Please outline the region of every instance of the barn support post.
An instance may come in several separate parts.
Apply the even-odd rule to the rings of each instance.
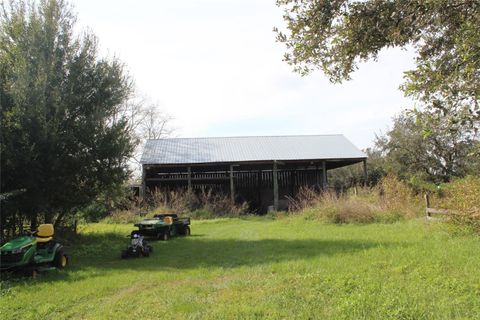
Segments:
[[[257,188],[258,206],[261,207],[262,205],[261,191],[262,185],[262,172],[263,171],[259,170],[257,172]]]
[[[192,185],[191,170],[191,166],[188,166],[187,169],[188,174],[187,178],[188,182],[188,192],[191,192],[192,190]]]
[[[326,162],[324,159],[322,162],[322,189],[325,190],[327,189],[327,175]]]
[[[292,169],[294,170],[290,171],[290,194],[293,198],[295,195],[295,188],[296,182],[295,184],[296,178],[296,169]]]
[[[142,165],[142,177],[141,186],[139,192],[139,196],[141,201],[143,201],[145,199],[146,187],[146,170],[145,165]]]
[[[274,211],[278,211],[279,205],[279,196],[278,183],[278,179],[277,175],[278,175],[277,161],[275,160],[274,159],[273,166],[272,176],[273,180],[273,185],[274,207]]]
[[[230,165],[230,194],[231,202],[234,203],[235,199],[235,191],[234,180],[234,176],[233,165]]]
[[[364,182],[364,186],[367,186],[368,175],[367,168],[367,161],[365,158],[363,161],[363,166]]]

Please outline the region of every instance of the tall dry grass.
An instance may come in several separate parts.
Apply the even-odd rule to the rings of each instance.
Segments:
[[[334,223],[357,223],[390,222],[416,217],[422,214],[422,206],[421,196],[417,195],[403,182],[393,175],[388,175],[382,179],[376,187],[372,188],[356,188],[356,192],[350,191],[344,194],[339,195],[332,191],[322,192],[307,188],[302,188],[294,199],[290,199],[289,211],[294,214],[301,214],[308,218],[312,218]]]
[[[127,210],[123,210],[114,212],[104,219],[103,222],[110,223],[132,223],[138,221],[143,218],[152,217],[156,214],[167,213],[175,213],[197,219],[206,219],[218,217],[235,217],[249,213],[249,207],[246,202],[239,204],[233,202],[229,196],[208,191],[197,193],[186,191],[164,191],[156,190],[151,193],[148,201],[140,202],[135,206]]]
[[[186,215],[193,215],[202,213],[206,216],[213,216],[217,217],[228,216],[240,216],[248,213],[249,208],[248,203],[245,202],[238,204],[233,201],[230,196],[214,192],[211,190],[195,193],[190,191],[176,191],[162,192],[157,190],[151,194],[151,208],[156,212],[166,211],[180,213]]]

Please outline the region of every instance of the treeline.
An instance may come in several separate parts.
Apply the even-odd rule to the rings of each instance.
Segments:
[[[368,171],[367,181],[364,181],[363,168],[359,165],[332,170],[329,174],[329,185],[339,191],[366,184],[371,187],[376,185],[380,179],[390,173],[395,175],[418,191],[434,191],[440,184],[471,175],[480,175],[480,121],[476,120],[454,123],[445,118],[432,118],[431,114],[418,111],[407,110],[394,118],[392,128],[385,133],[377,136],[374,143],[374,147],[366,150],[368,157],[367,167]]]
[[[404,71],[404,81],[399,90],[414,100],[418,109],[406,111],[395,118],[393,129],[378,137],[374,148],[368,151],[370,161],[368,185],[377,184],[379,177],[391,171],[412,184],[437,184],[470,174],[478,174],[479,153],[478,134],[480,115],[480,29],[477,24],[480,19],[480,6],[478,1],[445,0],[431,1],[386,1],[364,0],[326,1],[303,0],[278,0],[277,5],[284,10],[284,27],[276,28],[277,40],[285,45],[284,60],[303,76],[319,69],[334,84],[350,80],[352,73],[360,67],[362,62],[376,60],[383,49],[394,48],[408,49],[415,53],[413,69]],[[339,188],[361,182],[361,174],[347,170],[332,172],[331,182]]]

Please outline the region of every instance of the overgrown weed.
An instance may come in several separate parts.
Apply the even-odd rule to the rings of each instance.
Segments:
[[[196,219],[209,219],[221,217],[238,217],[249,213],[249,208],[248,203],[244,202],[239,204],[233,202],[229,196],[213,192],[212,190],[196,193],[189,191],[165,191],[155,190],[150,196],[147,202],[139,203],[139,205],[128,210],[122,210],[114,212],[101,221],[105,223],[133,223],[145,218],[152,217],[157,214],[168,213],[175,213]]]
[[[320,192],[310,188],[302,188],[298,193],[296,198],[290,200],[290,204],[289,211],[293,214],[301,214],[310,219],[317,219],[333,223],[368,223],[379,222],[388,223],[419,216],[421,212],[421,197],[413,193],[406,184],[394,176],[389,175],[384,178],[375,188],[359,187],[342,194],[338,194],[332,191]]]
[[[464,178],[455,180],[454,181],[440,186],[441,192],[438,192],[432,195],[431,206],[437,208],[447,209],[449,212],[448,219],[452,224],[456,226],[455,230],[460,230],[461,233],[470,232],[480,233],[480,177],[472,176],[468,176]]]

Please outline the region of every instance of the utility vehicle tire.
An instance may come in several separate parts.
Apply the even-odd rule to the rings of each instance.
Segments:
[[[68,258],[63,251],[64,250],[59,250],[55,255],[54,262],[54,266],[59,269],[61,269],[65,268],[68,264]]]
[[[150,253],[150,251],[148,247],[147,247],[142,251],[142,255],[145,257],[149,257]]]
[[[189,226],[186,226],[184,232],[184,236],[190,236],[191,232],[191,230]]]
[[[127,250],[122,250],[121,253],[121,258],[124,259],[128,258],[128,254]]]
[[[149,245],[147,245],[147,247],[150,253],[153,253],[153,246]]]

